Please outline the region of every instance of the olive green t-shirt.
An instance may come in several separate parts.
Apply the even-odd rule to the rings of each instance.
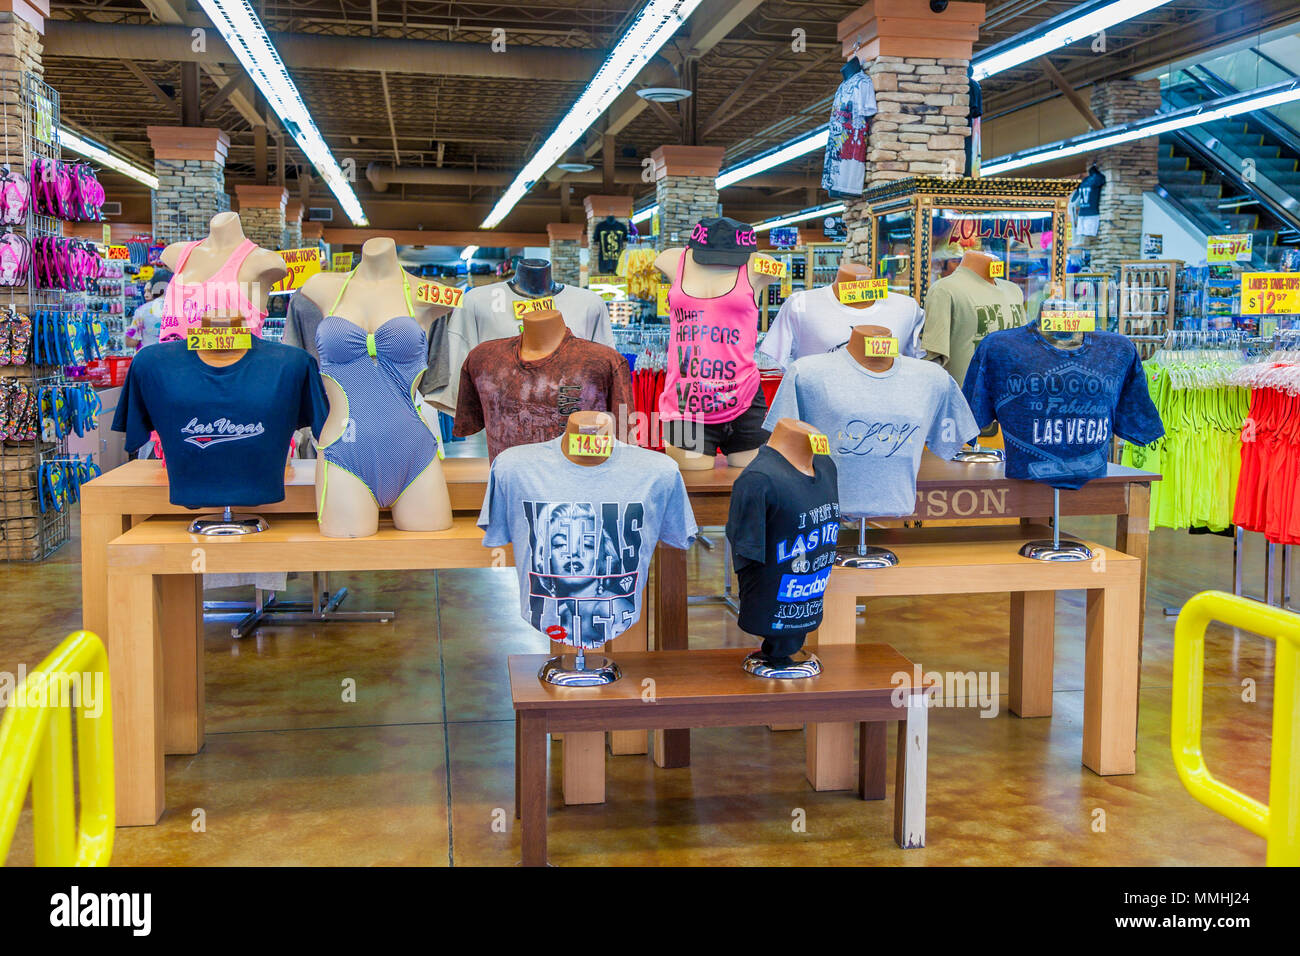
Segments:
[[[931,284],[924,303],[925,320],[920,345],[928,352],[944,357],[944,365],[959,385],[963,384],[975,348],[988,333],[1025,324],[1026,316],[1023,297],[1018,285],[1002,279],[995,279],[991,284],[969,268],[959,267],[950,275]]]

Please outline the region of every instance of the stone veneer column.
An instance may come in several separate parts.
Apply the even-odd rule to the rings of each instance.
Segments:
[[[838,34],[846,58],[858,57],[875,89],[878,111],[869,124],[864,190],[895,180],[924,175],[965,176],[965,138],[970,135],[968,81],[968,65],[986,12],[984,3],[950,2],[943,13],[931,12],[928,0],[873,0],[839,23]],[[843,260],[859,262],[866,253],[869,218],[865,201],[847,200],[844,217],[849,233]]]
[[[584,198],[584,209],[586,216],[586,240],[589,252],[589,274],[597,274],[598,251],[595,243],[594,234],[595,226],[609,215],[625,221],[630,220],[633,209],[633,199],[627,196],[593,195]]]
[[[301,224],[301,248],[308,248],[317,247],[323,243],[324,223],[304,220]],[[328,268],[328,259],[323,267]]]
[[[718,193],[716,182],[724,152],[722,147],[664,145],[652,152],[660,228],[657,249],[684,246],[688,241],[694,226],[700,219],[717,215]]]
[[[22,99],[22,87],[26,73],[35,74],[38,78],[43,76],[42,51],[43,17],[39,11],[17,0],[0,0],[0,108],[4,109],[0,121],[0,162],[9,163],[14,170],[21,170],[24,166]]]
[[[580,244],[584,235],[584,226],[580,223],[548,223],[547,230],[549,241],[549,252],[553,278],[556,282],[572,285],[578,285],[580,281]]]
[[[302,227],[303,203],[297,200],[287,202],[285,209],[285,226],[279,249],[294,249],[302,247]]]
[[[236,186],[241,224],[246,236],[265,249],[279,250],[285,229],[285,209],[288,197],[287,189],[281,186],[240,184]]]
[[[1123,259],[1140,259],[1144,193],[1155,189],[1158,181],[1158,138],[1153,136],[1100,150],[1094,159],[1106,181],[1101,193],[1099,231],[1096,237],[1074,236],[1074,245],[1092,250],[1092,271],[1110,271],[1117,268]],[[1105,128],[1155,116],[1161,104],[1159,80],[1119,80],[1099,83],[1093,87],[1090,107]]]
[[[224,166],[230,141],[224,132],[211,128],[148,126],[147,131],[154,150],[154,170],[159,182],[153,201],[153,234],[156,241],[166,244],[178,241],[200,239],[207,235],[210,219],[220,212],[229,211],[230,201],[224,187]]]

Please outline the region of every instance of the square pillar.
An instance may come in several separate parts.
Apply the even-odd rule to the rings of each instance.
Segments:
[[[598,251],[595,244],[594,235],[595,226],[609,215],[625,221],[630,219],[633,211],[633,201],[631,196],[592,195],[584,198],[584,209],[586,216],[586,241],[589,251],[589,273],[597,274]]]
[[[24,170],[23,119],[21,109],[21,93],[25,74],[30,72],[39,77],[43,76],[42,52],[43,48],[43,17],[38,10],[20,0],[0,0],[0,99],[9,132],[8,137],[0,137],[0,162],[9,163],[14,170]]]
[[[279,249],[294,249],[302,247],[302,219],[304,208],[303,203],[297,200],[293,200],[286,203],[285,210],[285,226]]]
[[[915,176],[966,176],[965,141],[970,134],[968,67],[985,13],[985,4],[953,0],[941,14],[932,12],[928,0],[872,0],[839,23],[837,34],[846,60],[857,56],[874,87],[879,112],[869,122],[864,191],[888,182]],[[844,261],[862,261],[867,252],[868,212],[864,201],[847,199],[844,219],[849,232]]]
[[[287,189],[281,186],[240,184],[236,186],[240,219],[245,235],[263,248],[274,250],[279,248],[285,231],[285,213],[288,197]]]
[[[301,225],[301,248],[310,248],[324,245],[323,235],[324,223],[316,221],[303,221]]]
[[[229,146],[229,137],[221,130],[199,127],[148,126],[147,130],[154,152],[154,171],[159,183],[153,197],[153,236],[162,244],[203,238],[207,235],[211,217],[230,209],[230,197],[225,193],[224,168]]]
[[[565,284],[580,285],[580,245],[585,231],[582,223],[548,223],[547,228],[549,243],[549,253],[554,281]]]
[[[657,248],[662,249],[686,245],[694,226],[700,219],[717,215],[718,193],[716,182],[724,152],[722,147],[664,145],[652,152],[660,226]]]

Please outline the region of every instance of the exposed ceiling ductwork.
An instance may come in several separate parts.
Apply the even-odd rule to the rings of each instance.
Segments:
[[[486,56],[483,44],[362,37],[344,37],[294,33],[275,33],[270,36],[289,69],[313,69],[564,81],[585,83],[591,79],[607,55],[607,51],[513,46],[506,52]],[[55,57],[239,64],[237,59],[214,29],[206,31],[206,44],[198,51],[190,26],[153,26],[48,20],[43,55]],[[650,85],[674,85],[677,75],[668,61],[656,57],[641,73],[638,81]]]
[[[385,192],[390,185],[401,184],[436,186],[504,186],[512,181],[514,174],[506,171],[497,171],[443,168],[428,166],[396,166],[375,162],[368,165],[364,174],[376,192]],[[736,185],[741,188],[801,188],[818,185],[819,179],[803,174],[768,173],[752,177]],[[601,170],[592,170],[587,172],[563,174],[561,181],[571,184],[596,185],[603,183]],[[641,168],[615,169],[614,180],[618,185],[643,184]]]

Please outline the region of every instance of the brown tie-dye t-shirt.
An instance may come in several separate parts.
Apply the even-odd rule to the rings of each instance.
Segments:
[[[568,331],[555,351],[541,360],[525,361],[520,357],[521,336],[487,341],[472,348],[462,367],[453,435],[464,438],[486,428],[489,460],[508,447],[551,440],[564,433],[569,415],[578,411],[609,411],[621,426],[635,410],[630,371],[626,359],[611,347],[577,338]]]

